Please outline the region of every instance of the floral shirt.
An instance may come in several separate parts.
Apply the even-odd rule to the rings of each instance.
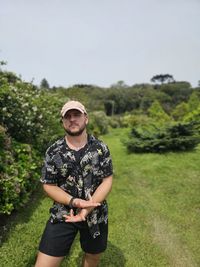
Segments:
[[[112,175],[112,161],[108,147],[101,141],[92,136],[88,135],[88,142],[86,146],[78,152],[78,158],[77,156],[77,152],[69,148],[64,137],[57,141],[47,149],[43,168],[42,169],[42,173],[41,182],[47,184],[55,184],[74,197],[85,199],[88,199],[89,193],[91,197],[97,188],[106,177]],[[106,201],[105,199],[99,207],[95,208],[87,217],[87,223],[91,234],[94,238],[100,234],[98,223],[107,223],[108,217],[108,209]],[[55,201],[50,211],[51,215],[50,219],[51,223],[64,222],[63,214],[69,214],[70,210],[69,206],[56,202]],[[74,209],[75,215],[78,211],[78,209]]]

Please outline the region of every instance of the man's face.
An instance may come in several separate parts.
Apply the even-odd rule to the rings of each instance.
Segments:
[[[73,109],[71,110],[69,110],[65,115],[62,120],[63,120],[63,126],[65,130],[69,135],[74,136],[78,136],[82,134],[82,133],[85,129],[88,122],[88,118],[86,114],[84,114],[77,110]]]

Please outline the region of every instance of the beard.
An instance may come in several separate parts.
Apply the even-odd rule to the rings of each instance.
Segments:
[[[71,136],[80,136],[86,128],[86,125],[83,125],[78,131],[74,132],[71,131],[67,129],[65,129],[66,133]]]

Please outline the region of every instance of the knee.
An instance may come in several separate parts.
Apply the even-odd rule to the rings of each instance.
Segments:
[[[102,253],[96,254],[85,253],[85,258],[91,260],[89,261],[99,262],[101,254]]]

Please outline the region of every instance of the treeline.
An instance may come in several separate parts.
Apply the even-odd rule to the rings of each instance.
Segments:
[[[119,82],[108,88],[102,88],[94,86],[88,85],[75,85],[69,88],[53,87],[51,90],[55,92],[61,92],[69,97],[76,98],[80,99],[87,104],[88,108],[92,111],[97,110],[104,110],[107,116],[121,114],[132,111],[136,110],[140,110],[146,112],[151,105],[157,99],[161,104],[166,112],[170,113],[175,106],[183,101],[187,102],[190,96],[194,91],[200,93],[200,88],[192,88],[189,82],[176,82],[164,84],[137,84],[132,86],[128,86],[123,83]]]
[[[69,99],[78,100],[84,103],[88,110],[90,120],[88,131],[98,136],[108,132],[110,128],[123,127],[130,127],[131,131],[130,135],[127,139],[126,144],[129,151],[142,152],[168,151],[163,148],[166,144],[158,145],[156,141],[164,135],[167,143],[169,139],[170,131],[176,132],[176,137],[182,132],[191,137],[185,141],[185,146],[180,141],[178,147],[193,148],[198,142],[198,133],[199,127],[198,123],[193,123],[199,121],[200,107],[200,88],[192,88],[188,82],[176,82],[169,77],[165,80],[160,81],[160,76],[154,78],[154,84],[137,84],[132,86],[128,86],[122,81],[117,82],[108,88],[102,88],[98,86],[83,84],[77,84],[69,88],[59,87],[50,87],[48,82],[43,80],[40,86],[22,81],[20,77],[11,72],[0,70],[0,214],[9,214],[15,209],[25,204],[31,193],[36,187],[38,183],[44,152],[49,145],[55,140],[64,134],[60,121],[60,110],[63,104]],[[153,137],[156,145],[156,149],[151,147]],[[165,126],[173,130],[167,130],[165,135]],[[172,129],[176,126],[176,130]],[[173,147],[173,143],[169,146]]]

